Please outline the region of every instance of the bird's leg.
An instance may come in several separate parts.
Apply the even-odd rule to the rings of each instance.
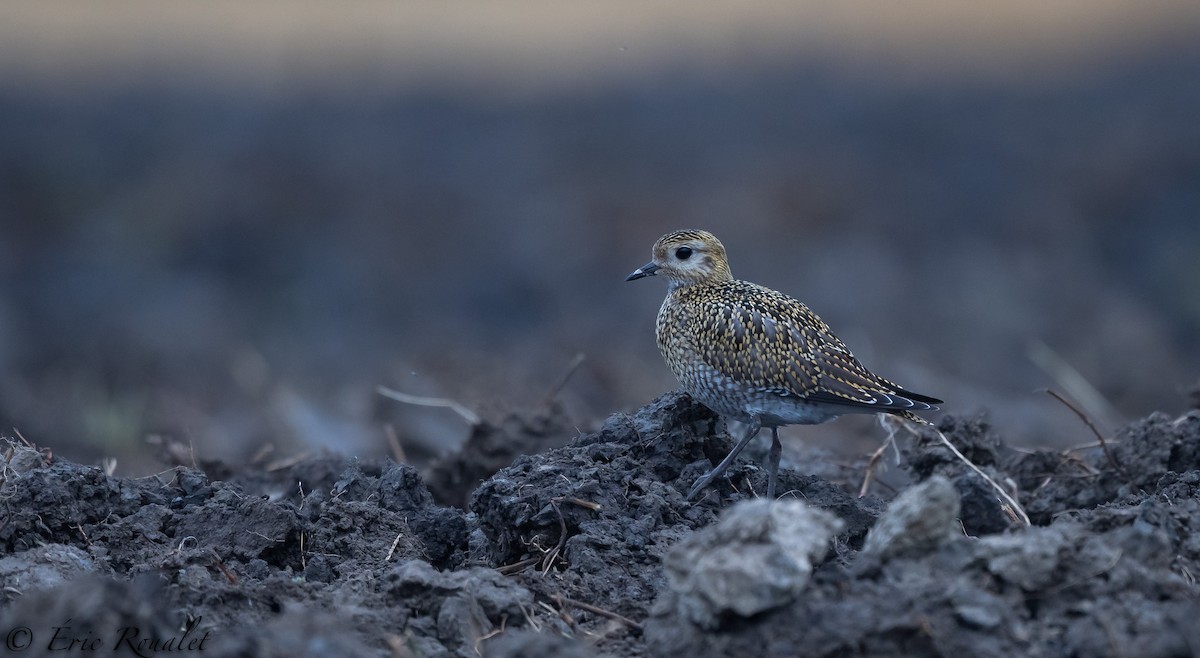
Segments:
[[[757,434],[761,428],[761,419],[757,416],[752,416],[748,424],[746,432],[726,457],[714,468],[697,480],[687,495],[687,499],[691,500],[702,490],[723,474],[733,462],[739,454]]]
[[[769,453],[767,498],[770,500],[775,500],[778,467],[781,456],[781,444],[778,435],[778,427],[772,427],[772,445]]]

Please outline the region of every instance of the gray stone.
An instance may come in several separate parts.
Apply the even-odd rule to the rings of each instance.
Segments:
[[[962,533],[956,518],[960,511],[960,497],[953,484],[943,476],[935,475],[920,484],[906,490],[894,499],[869,533],[865,542],[863,554],[884,560],[896,556],[915,556],[934,549]]]
[[[81,575],[96,572],[96,565],[86,552],[76,547],[60,544],[49,544],[0,558],[0,587],[16,592],[27,593],[32,591],[54,588]]]
[[[756,499],[737,503],[726,511],[717,524],[692,534],[673,547],[664,560],[670,586],[677,595],[676,604],[684,617],[704,627],[714,628],[728,615],[747,617],[790,603],[807,584],[814,564],[824,559],[831,541],[843,525],[840,519],[824,511],[811,508],[797,500],[772,501]]]

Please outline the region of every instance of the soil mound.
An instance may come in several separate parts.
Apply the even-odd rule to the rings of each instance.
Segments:
[[[1200,652],[1196,579],[1200,562],[1200,410],[1174,419],[1159,413],[1129,425],[1103,450],[1028,453],[1007,449],[982,419],[943,418],[939,429],[990,478],[1012,489],[1034,524],[1023,528],[984,479],[955,458],[929,430],[908,442],[903,462],[911,481],[896,499],[856,498],[834,483],[789,469],[780,474],[787,504],[756,501],[766,477],[759,465],[741,460],[719,488],[694,505],[683,500],[688,486],[731,448],[724,422],[685,395],[672,392],[632,414],[613,414],[598,432],[579,436],[551,417],[481,430],[474,462],[468,451],[422,473],[407,465],[322,456],[270,472],[209,465],[204,471],[181,468],[148,478],[116,478],[14,442],[6,446],[0,493],[0,632],[7,650],[39,657],[87,647],[100,654],[158,647],[216,655],[514,656],[835,655],[1193,655]],[[502,436],[516,433],[547,449],[505,461]],[[773,573],[789,573],[787,582],[765,582],[761,597],[750,584]],[[800,539],[818,531],[828,538],[799,549]]]

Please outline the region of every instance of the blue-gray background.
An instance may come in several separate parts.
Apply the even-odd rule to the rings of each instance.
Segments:
[[[534,407],[577,352],[588,357],[559,395],[582,431],[610,412],[633,409],[674,384],[653,346],[653,319],[665,287],[657,280],[622,283],[663,231],[686,227],[709,228],[725,241],[736,275],[788,292],[817,309],[868,366],[965,414],[984,411],[1014,444],[1067,446],[1091,439],[1078,419],[1035,389],[1049,386],[1087,397],[1060,359],[1100,394],[1084,405],[1106,431],[1154,410],[1180,411],[1200,368],[1200,13],[1193,3],[1021,3],[967,8],[925,1],[909,4],[682,5],[506,3],[482,7],[218,3],[205,8],[154,3],[4,7],[0,30],[0,426],[82,461],[118,455],[127,470],[148,471],[146,436],[160,433],[190,444],[199,455],[241,459],[272,443],[283,454],[316,447],[357,454],[384,454],[386,423],[417,456],[450,450],[467,432],[452,413],[380,401],[375,385],[455,399],[487,416]],[[785,433],[831,444],[882,433],[863,419]]]

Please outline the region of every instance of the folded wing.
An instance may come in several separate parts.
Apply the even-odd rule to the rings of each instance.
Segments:
[[[715,300],[701,302],[692,317],[698,331],[714,337],[698,347],[702,360],[736,381],[747,383],[783,396],[794,396],[809,401],[883,412],[934,410],[941,400],[909,391],[867,370],[819,317],[804,304],[783,294],[745,282],[733,281],[728,293]]]

